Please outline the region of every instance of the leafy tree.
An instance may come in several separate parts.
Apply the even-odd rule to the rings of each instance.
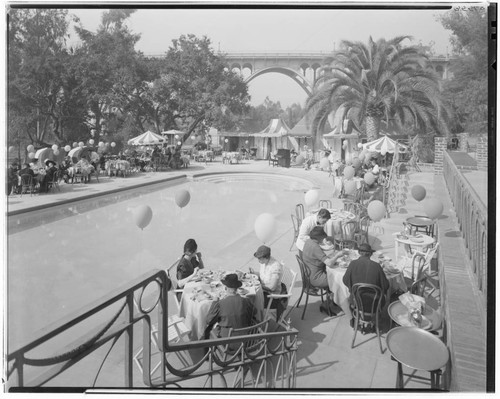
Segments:
[[[326,123],[329,114],[335,112],[336,120],[343,121],[346,117],[352,120],[365,131],[370,141],[378,137],[382,121],[391,121],[401,126],[410,121],[416,129],[434,130],[440,132],[447,132],[445,121],[447,110],[443,105],[439,89],[439,78],[431,68],[427,68],[427,57],[415,46],[403,47],[402,42],[410,37],[402,36],[390,40],[380,39],[375,43],[370,36],[368,43],[342,41],[340,50],[335,52],[328,60],[314,87],[314,92],[306,102],[306,109],[312,116],[312,129],[315,141]]]
[[[484,133],[487,126],[488,102],[488,68],[487,58],[488,52],[487,27],[487,20],[486,9],[477,8],[467,11],[450,11],[440,18],[442,25],[453,33],[451,40],[454,55],[450,69],[453,75],[449,80],[444,82],[443,91],[444,96],[452,108],[454,114],[451,130],[455,132],[467,131],[473,133]]]

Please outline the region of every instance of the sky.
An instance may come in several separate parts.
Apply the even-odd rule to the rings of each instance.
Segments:
[[[328,53],[339,47],[340,40],[362,41],[366,43],[370,35],[375,40],[382,38],[388,39],[400,35],[414,36],[413,43],[427,45],[434,43],[433,47],[436,53],[446,55],[451,49],[449,42],[449,32],[436,20],[436,16],[445,12],[440,10],[390,9],[379,10],[357,9],[287,9],[283,8],[271,9],[225,9],[138,9],[129,19],[127,24],[132,31],[142,34],[136,48],[146,54],[164,54],[173,40],[183,34],[191,33],[200,37],[205,35],[211,40],[214,50],[225,52],[264,52],[277,53],[320,52]],[[294,103],[304,104],[306,97],[305,92],[288,77],[277,73],[269,73],[254,79],[249,85],[252,106],[261,104],[267,96],[273,101],[280,101],[283,108]],[[95,31],[99,25],[102,9],[73,9],[69,11],[77,15],[86,29]]]

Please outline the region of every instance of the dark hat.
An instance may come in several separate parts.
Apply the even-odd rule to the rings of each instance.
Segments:
[[[372,253],[374,252],[369,244],[360,244],[358,247],[358,252]]]
[[[225,285],[230,288],[239,288],[242,286],[242,282],[238,280],[238,276],[235,274],[228,274],[223,278],[222,277],[221,282]]]
[[[258,258],[265,257],[270,257],[271,253],[271,249],[268,247],[264,245],[261,245],[254,254],[254,257]]]
[[[47,166],[51,163],[55,166],[56,164],[53,160],[49,159],[45,160],[45,165],[47,165]]]
[[[309,235],[311,239],[316,240],[325,238],[327,235],[325,231],[324,230],[323,226],[315,226],[311,231]]]

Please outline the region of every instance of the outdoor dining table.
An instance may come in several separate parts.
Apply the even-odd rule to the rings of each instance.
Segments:
[[[404,326],[409,327],[414,326],[410,318],[409,311],[407,307],[399,300],[397,300],[389,305],[388,309],[388,313],[392,321],[393,321],[400,326]],[[423,307],[422,316],[422,323],[418,327],[428,331],[435,331],[441,327],[441,318],[438,312],[426,303]]]
[[[351,212],[340,209],[328,209],[331,215],[331,219],[328,220],[325,224],[324,229],[328,236],[337,237],[342,235],[342,224],[348,221],[353,220],[357,217]],[[319,209],[308,212],[307,216],[318,213]]]
[[[217,300],[222,299],[225,295],[225,289],[220,280],[226,274],[235,272],[202,270],[199,279],[188,282],[184,287],[180,303],[179,316],[184,318],[185,325],[191,330],[190,335],[191,339],[196,340],[202,339],[206,325],[208,313],[213,302]],[[241,279],[243,286],[237,290],[241,296],[249,298],[252,302],[257,312],[255,317],[258,321],[262,321],[264,314],[264,297],[260,282],[257,276],[246,272]]]
[[[433,233],[435,221],[427,217],[415,216],[406,219],[406,223],[413,227],[418,231],[425,230],[426,234],[429,235],[433,235]]]
[[[338,259],[334,268],[326,267],[328,283],[330,290],[333,294],[335,303],[341,307],[345,314],[350,315],[351,313],[349,305],[349,301],[350,293],[348,287],[344,284],[342,280],[351,261],[359,258],[359,254],[357,250],[348,250],[348,254]],[[402,272],[396,268],[391,259],[377,252],[376,252],[370,257],[373,261],[380,263],[389,282],[389,289],[387,293],[388,297],[397,290],[405,292],[408,290]]]
[[[241,159],[241,155],[240,152],[223,152],[222,156],[223,158],[223,162],[225,163],[227,162],[231,164],[233,163],[233,161],[238,164]]]
[[[105,165],[105,169],[108,176],[110,176],[112,172],[116,174],[117,171],[121,171],[123,176],[124,176],[129,172],[130,168],[130,162],[125,160],[108,160]]]
[[[435,242],[435,238],[424,234],[409,235],[404,235],[398,232],[392,234],[395,238],[395,261],[398,262],[400,258],[399,252],[399,248],[401,245],[408,246],[411,250],[415,249],[424,252],[423,250],[428,246],[433,244]],[[408,254],[405,249],[405,258]]]
[[[396,388],[400,389],[404,388],[403,373],[402,364],[412,369],[426,371],[430,372],[431,389],[439,389],[441,370],[448,362],[449,358],[449,352],[447,346],[436,336],[429,332],[417,327],[409,327],[401,326],[392,329],[387,333],[386,340],[387,347],[393,358],[398,364],[396,384]]]

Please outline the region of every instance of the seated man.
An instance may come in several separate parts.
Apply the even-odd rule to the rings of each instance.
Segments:
[[[353,284],[360,283],[372,284],[381,288],[383,294],[386,293],[389,287],[389,283],[385,274],[380,264],[371,260],[370,258],[373,252],[372,247],[368,244],[360,244],[358,250],[360,256],[358,259],[351,261],[343,278],[343,282],[349,289],[351,291]],[[365,309],[369,309],[373,298],[372,298],[367,295],[362,298]],[[383,295],[381,306],[383,306],[385,302],[385,296]]]
[[[225,286],[227,296],[220,300],[213,302],[208,313],[206,326],[204,335],[205,339],[209,339],[210,333],[217,322],[215,330],[212,334],[218,338],[227,336],[230,328],[237,329],[251,326],[253,321],[253,316],[255,312],[255,308],[248,298],[241,297],[236,290],[242,286],[242,282],[238,280],[237,274],[227,274],[221,281]]]

